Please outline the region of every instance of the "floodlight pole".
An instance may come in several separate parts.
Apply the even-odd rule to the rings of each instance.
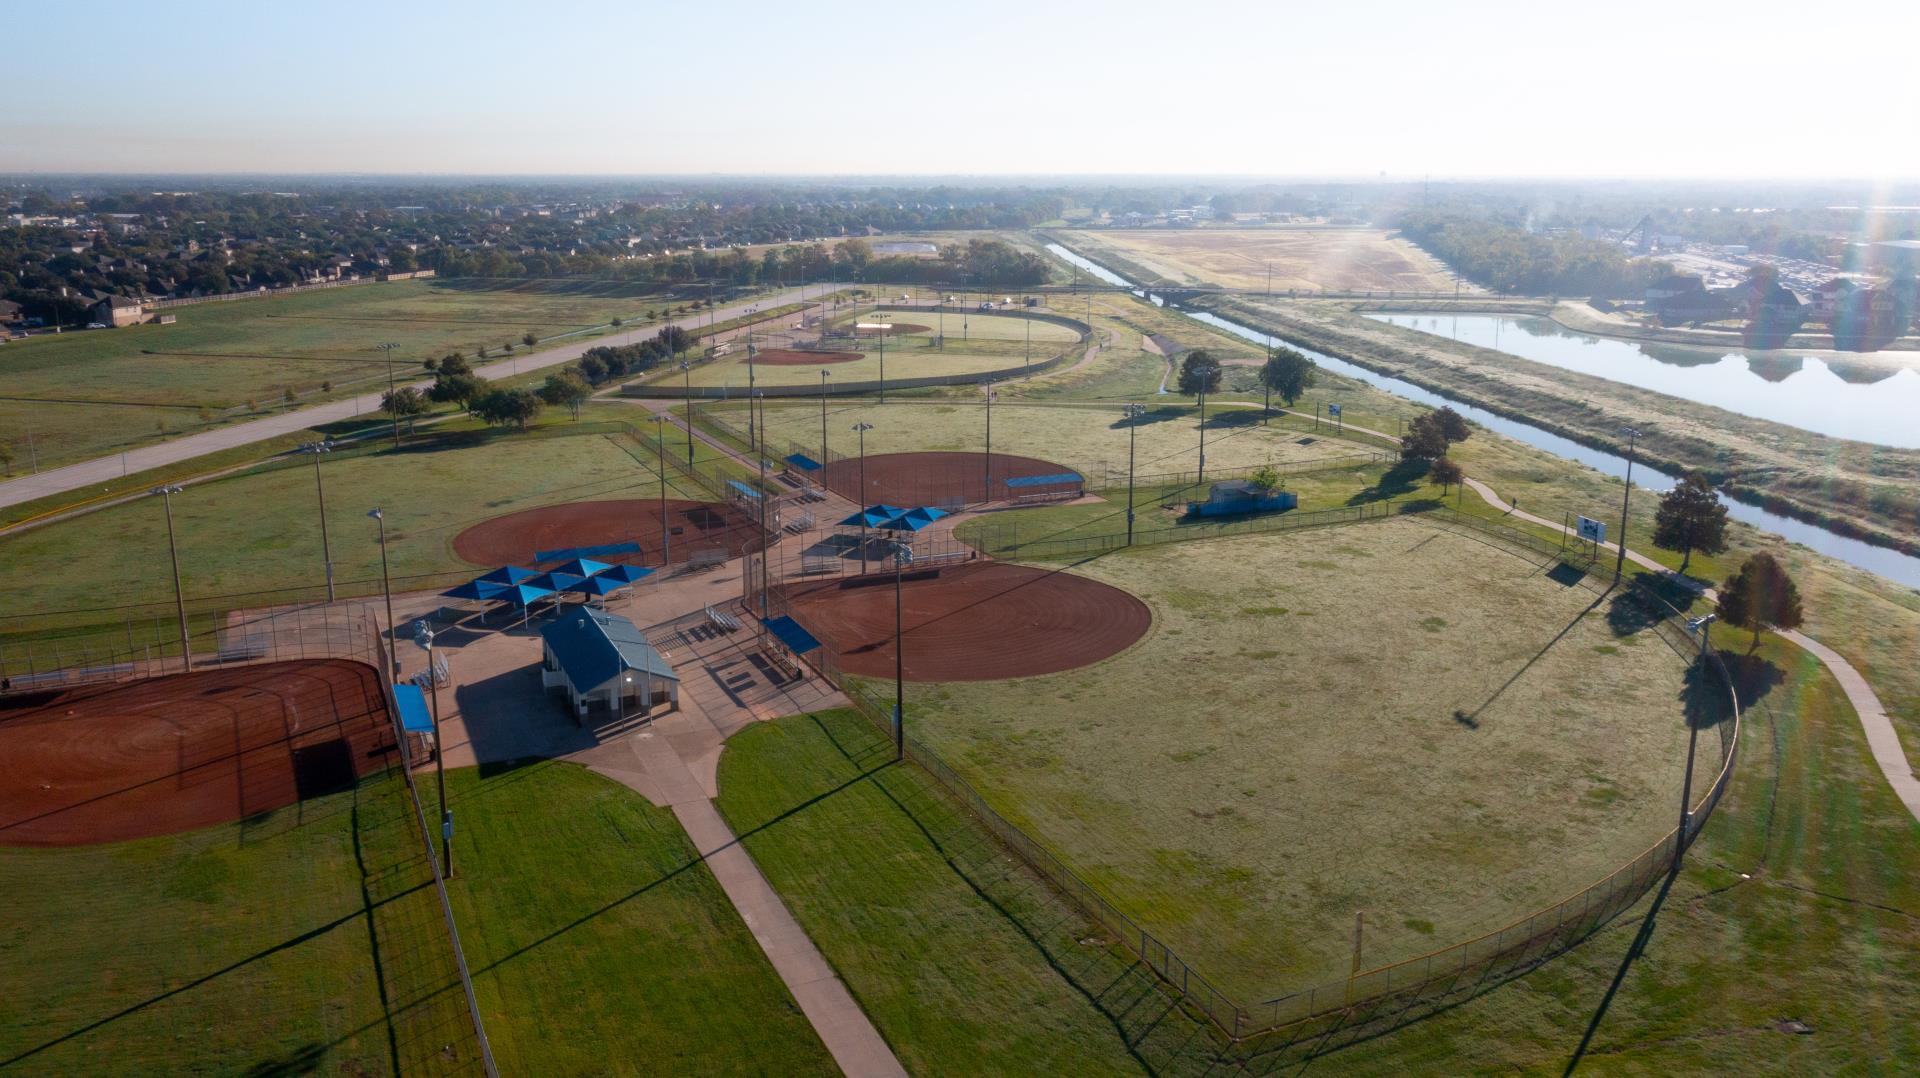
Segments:
[[[1689,742],[1679,817],[1679,825],[1674,856],[1673,871],[1677,873],[1683,862],[1684,853],[1688,840],[1688,830],[1691,818],[1690,801],[1698,730],[1696,724],[1689,722]],[[1696,630],[1700,635],[1699,663],[1703,677],[1705,673],[1705,665],[1710,648],[1710,625],[1719,618],[1717,613],[1710,613],[1697,619],[1691,619],[1688,623],[1689,630]]]
[[[397,629],[393,613],[387,546],[384,525],[384,518],[381,508],[370,509],[367,515],[378,521],[382,568],[383,591],[387,616],[391,672],[396,678],[400,671],[400,664],[396,650],[391,647],[391,642],[397,637]]]
[[[1195,373],[1200,377],[1202,387],[1198,393],[1199,409],[1199,442],[1197,482],[1204,482],[1205,458],[1205,430],[1206,412],[1205,403],[1206,391],[1205,386],[1218,368],[1211,365],[1202,368],[1197,369]]]
[[[328,602],[336,600],[334,574],[334,564],[331,558],[323,485],[320,466],[321,456],[331,451],[333,444],[329,439],[303,446],[302,451],[311,454],[313,458],[318,506],[320,531],[323,545],[323,557],[328,597]]]
[[[991,410],[995,395],[993,383],[989,381],[983,384],[985,400],[985,440],[983,502],[991,500]]]
[[[442,740],[433,645],[433,634],[431,630],[422,630],[423,645],[427,653],[427,670],[432,706],[432,715],[435,749],[436,779],[442,826],[443,877],[450,878],[453,873],[451,850],[453,827],[451,811],[447,799],[444,778],[444,744]]]
[[[183,488],[177,485],[164,485],[151,491],[163,497],[168,534],[169,550],[176,600],[176,608],[182,653],[183,672],[190,670],[190,640],[177,552],[177,546],[170,499],[172,494],[181,492]]]
[[[666,415],[655,412],[653,419],[657,426],[656,439],[660,496],[660,512],[662,532],[662,572],[664,573],[670,563],[670,531],[667,505],[664,444]]]
[[[882,317],[878,306],[875,307],[876,326],[882,327],[876,329],[879,342],[878,358],[879,366],[879,403],[885,404],[885,375],[884,371],[885,341],[886,330],[883,328],[885,323],[878,320]]]
[[[758,453],[758,439],[756,433],[752,399],[755,393],[756,378],[754,361],[754,349],[751,324],[747,328],[747,367],[749,375],[749,427],[748,431],[750,446]]]
[[[820,462],[822,483],[824,487],[824,478],[828,464],[827,401],[827,389],[830,371],[823,369],[821,373],[821,457]]]
[[[395,380],[392,357],[392,352],[400,346],[394,342],[385,342],[376,346],[385,353],[389,385],[387,401],[391,402],[395,391]],[[394,444],[397,450],[400,446],[400,440],[397,413],[391,415]]]
[[[1635,455],[1635,443],[1640,432],[1630,427],[1622,428],[1622,432],[1629,439],[1628,456],[1628,464],[1623,499],[1622,520],[1617,542],[1618,555],[1616,561],[1615,582],[1619,581],[1623,575],[1626,550],[1628,511],[1631,489],[1631,476]]]
[[[873,429],[871,425],[861,421],[850,428],[858,434],[859,441],[858,458],[858,469],[859,496],[855,499],[857,508],[861,511],[862,516],[860,550],[861,564],[861,571],[864,576],[867,569],[867,544],[868,538],[865,520],[866,499],[868,492],[865,484],[864,465],[864,435],[867,430]]]
[[[772,542],[769,537],[767,515],[767,505],[770,499],[766,471],[766,456],[764,452],[756,453],[759,461],[759,483],[760,523],[762,548],[760,555],[762,585],[760,599],[762,628],[768,615],[769,557]],[[764,408],[764,394],[756,394],[759,398]],[[750,399],[750,410],[754,403]]]
[[[1128,422],[1129,436],[1127,525],[1127,545],[1132,546],[1135,517],[1135,449],[1138,420],[1146,411],[1145,405],[1133,403],[1124,406],[1123,413]]]
[[[893,714],[897,761],[904,761],[904,719],[903,660],[904,648],[903,631],[902,574],[905,560],[896,546],[895,559],[896,565],[896,696]]]
[[[1025,376],[1030,377],[1031,351],[1031,316],[1023,311],[1023,323],[1025,335],[1025,354],[1023,362],[1023,372],[1027,372]]]
[[[683,393],[687,408],[686,424],[687,442],[687,462],[690,471],[694,466],[694,436],[692,428],[692,418],[694,406],[690,388],[691,360],[683,360],[678,364],[683,373]]]

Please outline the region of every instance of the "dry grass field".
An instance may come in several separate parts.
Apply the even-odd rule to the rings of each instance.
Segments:
[[[1068,673],[1009,681],[909,687],[908,724],[993,803],[1226,991],[1246,1000],[1340,975],[1351,961],[1355,913],[1368,919],[1367,966],[1421,954],[1570,895],[1642,852],[1671,828],[1685,754],[1684,661],[1642,623],[1532,557],[1417,520],[1405,519],[1307,533],[1149,547],[1079,563],[1071,570],[1129,590],[1151,606],[1155,622],[1147,638],[1116,658]]]
[[[1066,232],[1069,244],[1099,262],[1103,253],[1142,271],[1148,279],[1171,284],[1208,284],[1228,287],[1266,289],[1270,265],[1273,290],[1452,291],[1456,282],[1444,266],[1411,243],[1382,230],[1355,228],[1207,229]]]

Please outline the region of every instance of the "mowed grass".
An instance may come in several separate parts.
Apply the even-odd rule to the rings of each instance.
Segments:
[[[0,848],[0,998],[0,1068],[11,1074],[325,1073],[387,1075],[430,1069],[477,1057],[443,920],[410,801],[396,771],[347,791],[199,832],[119,844],[51,849]]]
[[[1130,425],[1118,405],[1070,407],[1001,403],[992,408],[992,451],[1047,460],[1103,481],[1109,474],[1122,483],[1127,473]],[[855,456],[859,444],[851,426],[866,422],[865,451],[869,454],[927,451],[982,451],[986,434],[984,404],[977,402],[828,401],[827,445],[835,455]],[[1311,431],[1311,420],[1279,419],[1261,425],[1258,414],[1244,409],[1226,410],[1208,407],[1206,447],[1208,471],[1223,472],[1262,466],[1325,460],[1373,452],[1378,446]],[[1195,471],[1201,433],[1197,409],[1191,402],[1157,404],[1132,426],[1136,474],[1143,477]],[[790,441],[817,453],[822,431],[818,401],[812,404],[768,405],[765,411],[769,439],[776,448]],[[745,406],[724,405],[700,409],[745,430]]]
[[[1342,973],[1351,959],[1353,917],[1363,910],[1369,921],[1368,966],[1417,955],[1578,891],[1651,845],[1671,826],[1685,746],[1682,660],[1650,632],[1609,627],[1610,604],[1504,548],[1410,519],[1298,534],[1135,549],[1073,567],[1148,601],[1156,619],[1149,636],[1117,659],[1068,674],[1006,682],[911,688],[909,723],[1014,822],[1021,824],[1227,992],[1250,1000]]]
[[[464,528],[485,519],[541,505],[595,499],[653,497],[659,490],[650,430],[637,438],[612,422],[574,424],[557,416],[554,423],[527,434],[475,431],[417,436],[399,451],[377,443],[369,452],[333,455],[321,463],[336,580],[347,595],[379,592],[381,567],[377,527],[365,514],[377,506],[385,513],[390,569],[398,589],[418,588],[421,576],[469,569],[453,555],[451,542]],[[325,579],[314,471],[306,460],[195,484],[172,498],[184,592],[198,609],[224,596],[239,596],[230,605],[261,605],[239,594],[265,589],[324,586]],[[61,611],[172,603],[165,516],[158,498],[142,498],[0,538],[0,596],[9,618],[0,619],[0,633],[18,621],[41,627],[98,616],[117,623],[119,614],[60,616]],[[668,496],[699,500],[705,497],[670,470]],[[642,417],[640,410],[609,404],[593,414],[631,421]],[[669,432],[668,452],[685,453]],[[704,464],[712,451],[695,443]]]
[[[1145,272],[1145,279],[1170,284],[1204,284],[1266,290],[1270,265],[1272,290],[1451,291],[1456,283],[1443,264],[1409,242],[1383,230],[1360,228],[1212,229],[1083,231],[1065,233],[1069,245],[1097,262],[1107,253]]]
[[[451,897],[492,1047],[502,1074],[580,1075],[739,1074],[837,1074],[818,1038],[669,810],[656,807],[625,787],[574,764],[546,761],[486,774],[471,768],[448,773],[449,800],[457,822]]]
[[[849,332],[856,323],[878,321],[928,328],[888,336],[885,340],[885,371],[889,380],[986,372],[1043,362],[1074,346],[1080,337],[1074,330],[1044,321],[981,313],[956,304],[945,316],[914,310],[837,316],[833,325]],[[820,385],[820,370],[831,371],[831,382],[878,381],[883,360],[880,338],[861,337],[830,342],[834,351],[860,353],[861,359],[843,362],[794,365],[754,364],[750,377],[744,343],[736,339],[732,353],[696,367],[689,376],[695,386],[730,386],[745,391],[748,385]],[[816,341],[815,331],[783,332],[756,343],[762,349]],[[661,372],[649,380],[671,386],[683,380],[672,372]],[[944,322],[946,334],[944,347],[937,347],[937,337]]]
[[[755,725],[730,740],[720,762],[720,806],[734,831],[911,1074],[1146,1074],[1112,1017],[1112,1008],[1133,1005],[1143,1014],[1166,1014],[1167,1004],[1126,955],[1005,852],[922,769],[893,762],[892,742],[855,712],[840,710]],[[1089,984],[1111,989],[1111,999],[1097,999]]]
[[[664,300],[604,294],[559,282],[526,282],[514,289],[485,282],[418,280],[360,285],[290,296],[202,304],[170,309],[177,323],[39,336],[0,347],[0,426],[21,471],[32,465],[25,433],[30,425],[40,467],[46,468],[199,429],[224,419],[224,409],[274,405],[290,390],[305,398],[329,382],[340,392],[368,392],[385,386],[386,358],[376,345],[395,342],[394,365],[401,374],[415,375],[423,358],[458,350],[472,356],[484,345],[495,355],[530,331],[543,339],[605,325],[613,316],[634,320]]]

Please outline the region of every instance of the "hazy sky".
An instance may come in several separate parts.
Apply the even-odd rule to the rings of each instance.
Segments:
[[[601,173],[1224,173],[1270,175],[1920,177],[1920,81],[1913,65],[1920,9],[1912,0],[1866,0],[1848,5],[1680,0],[1444,4],[1425,0],[894,4],[363,2],[96,3],[0,0],[6,44],[0,96],[0,171]]]

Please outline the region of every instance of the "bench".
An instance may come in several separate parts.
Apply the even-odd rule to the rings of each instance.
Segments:
[[[947,564],[961,563],[972,560],[976,555],[974,551],[967,549],[960,549],[925,555],[916,555],[909,564],[915,569],[932,568]]]
[[[739,630],[741,626],[739,620],[726,612],[709,605],[704,610],[710,625],[721,632],[731,633]]]
[[[707,549],[693,552],[685,564],[685,570],[689,572],[696,572],[711,569],[725,563],[728,557],[724,549]]]
[[[1078,490],[1061,490],[1020,495],[1014,499],[1015,504],[1033,504],[1045,502],[1071,500],[1079,498],[1082,492]]]
[[[838,555],[803,555],[801,571],[801,575],[816,575],[836,572],[841,568],[842,560]]]
[[[797,535],[812,529],[816,526],[816,518],[812,512],[801,512],[792,519],[784,522],[783,527],[786,531]]]

